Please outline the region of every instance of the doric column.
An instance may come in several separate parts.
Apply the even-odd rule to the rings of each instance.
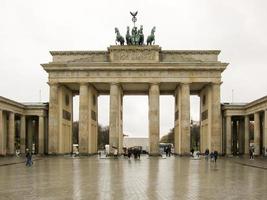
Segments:
[[[79,152],[82,154],[88,154],[88,127],[89,109],[88,88],[88,84],[84,83],[81,83],[80,88],[80,95],[79,114]]]
[[[233,154],[236,155],[237,153],[237,121],[235,120],[233,120],[232,136],[233,140]]]
[[[31,117],[28,117],[27,120],[27,139],[26,137],[27,141],[27,148],[28,148],[30,152],[32,152],[32,148],[33,140],[35,120]]]
[[[0,155],[6,155],[6,139],[4,129],[3,111],[1,110],[0,110]]]
[[[149,92],[149,154],[152,155],[159,155],[159,135],[160,125],[159,106],[159,101],[160,95],[159,84],[157,83],[153,83],[150,85]]]
[[[232,153],[232,127],[231,116],[226,116],[226,153],[227,155],[231,155]]]
[[[15,116],[13,112],[9,112],[8,129],[8,154],[13,155],[15,152]]]
[[[174,123],[174,152],[175,154],[179,154],[180,145],[179,142],[180,144],[179,133],[179,101],[180,103],[179,99],[180,93],[179,87],[178,85],[175,91],[175,108],[174,112],[175,110]]]
[[[211,125],[212,129],[211,130],[211,151],[217,150],[220,154],[222,151],[222,137],[221,122],[222,124],[221,115],[221,111],[220,92],[220,83],[212,83],[211,88],[212,97],[211,114],[212,112]]]
[[[98,130],[97,125],[98,127],[97,117],[98,113],[97,112],[97,105],[98,107],[97,97],[98,95],[96,89],[91,85],[89,85],[88,89],[89,107],[88,128],[88,134],[89,132],[88,140],[89,138],[88,142],[89,146],[88,151],[89,154],[93,154],[97,153],[97,134]]]
[[[26,143],[26,123],[25,116],[23,115],[21,115],[20,124],[20,151],[23,155],[25,153]]]
[[[249,117],[247,114],[245,117],[244,128],[245,126],[244,131],[244,153],[247,154],[249,153],[249,121],[250,123],[249,118]]]
[[[119,153],[122,153],[122,137],[123,139],[122,132],[122,112],[121,108],[122,102],[122,91],[120,85],[117,83],[111,83],[110,88],[110,120],[109,140],[110,146],[112,146],[118,148]]]
[[[255,149],[254,148],[255,155],[259,155],[260,153],[260,116],[258,112],[256,113],[254,113],[254,147]]]
[[[240,119],[242,120],[239,120],[238,129],[238,142],[239,150],[239,154],[244,154],[244,120]]]
[[[49,109],[49,124],[48,143],[48,152],[49,154],[53,154],[58,153],[58,145],[59,127],[59,107],[58,88],[58,84],[54,83],[52,84],[50,84],[50,90]]]
[[[44,154],[44,118],[43,116],[39,116],[38,125],[38,154]]]
[[[190,87],[189,83],[181,83],[180,86],[181,93],[180,98],[180,104],[179,113],[180,111],[179,120],[179,127],[180,131],[179,135],[180,141],[180,150],[179,154],[183,155],[185,154],[189,154],[190,152]]]
[[[264,113],[264,124],[263,139],[263,146],[265,150],[264,155],[267,156],[267,110],[265,110]]]

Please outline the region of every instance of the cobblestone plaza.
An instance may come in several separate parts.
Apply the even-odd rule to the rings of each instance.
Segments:
[[[25,163],[14,164],[6,166],[0,166],[0,199],[37,199],[110,199],[187,199],[260,199],[267,199],[267,192],[266,188],[267,180],[267,168],[261,167],[257,168],[235,162],[235,159],[219,159],[217,163],[207,161],[203,158],[200,160],[194,160],[187,157],[173,157],[165,159],[155,157],[149,158],[142,156],[140,160],[130,160],[122,158],[116,159],[100,159],[96,156],[92,157],[70,158],[72,157],[47,157],[36,160],[31,168],[25,167]],[[251,162],[260,163],[256,160]],[[238,162],[243,160],[238,159]]]

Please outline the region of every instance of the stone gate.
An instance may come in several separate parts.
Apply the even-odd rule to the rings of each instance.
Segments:
[[[211,150],[217,150],[220,154],[222,150],[222,123],[220,97],[221,74],[228,64],[218,61],[219,50],[163,50],[158,45],[142,46],[111,46],[105,51],[51,51],[53,61],[42,65],[44,69],[49,75],[50,96],[49,107],[49,125],[48,154],[60,154],[72,152],[72,129],[73,107],[72,97],[80,94],[79,115],[79,150],[81,154],[93,154],[97,152],[97,130],[98,106],[97,99],[99,94],[110,94],[110,145],[118,148],[120,153],[122,153],[123,132],[122,128],[123,118],[123,95],[132,94],[143,94],[149,96],[149,155],[158,155],[160,122],[159,117],[159,98],[161,94],[169,94],[175,96],[175,109],[173,113],[175,117],[175,153],[181,155],[190,153],[190,94],[199,95],[200,101],[201,140],[200,144],[202,153],[207,148]]]

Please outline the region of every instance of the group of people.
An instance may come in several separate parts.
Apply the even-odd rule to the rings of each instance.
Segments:
[[[134,158],[135,159],[140,159],[141,153],[141,149],[137,148],[130,148],[126,149],[126,150],[124,155],[128,157],[130,159],[133,154]]]
[[[164,148],[165,154],[166,152],[166,157],[170,157],[171,155],[171,146],[167,146]]]
[[[210,153],[208,148],[207,150],[206,148],[205,153],[205,158],[207,161],[210,155],[210,159],[216,163],[216,162],[218,158],[218,151],[216,151],[216,150]]]

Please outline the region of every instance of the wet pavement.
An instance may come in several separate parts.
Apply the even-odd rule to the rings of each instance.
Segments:
[[[267,170],[263,168],[259,168],[253,167],[236,162],[236,159],[219,159],[216,164],[205,159],[197,160],[193,160],[187,157],[173,157],[165,159],[159,158],[148,158],[144,156],[139,160],[130,160],[122,158],[116,159],[100,159],[96,156],[92,157],[73,158],[65,156],[66,157],[46,157],[35,161],[33,167],[26,167],[24,163],[20,163],[0,166],[0,199],[43,199],[47,200],[54,199],[91,199],[95,200],[100,199],[125,199],[129,200],[134,199],[147,199],[151,200],[164,199],[225,199],[267,199]]]

